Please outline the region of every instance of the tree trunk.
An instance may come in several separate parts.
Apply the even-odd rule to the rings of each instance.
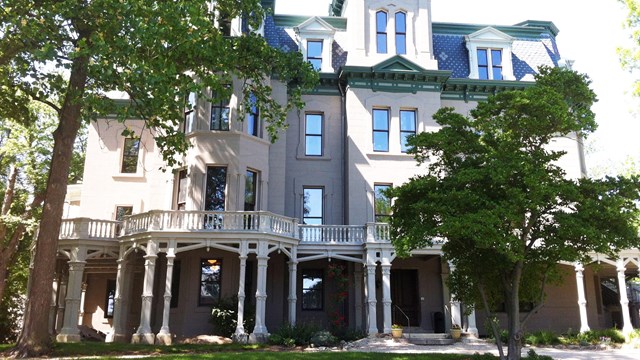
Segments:
[[[519,298],[519,290],[522,272],[523,263],[520,260],[515,266],[510,278],[511,285],[506,292],[505,298],[508,318],[508,360],[521,360],[522,340],[522,331],[520,319]]]
[[[85,55],[74,59],[72,64],[69,83],[64,102],[61,109],[59,125],[53,133],[54,145],[46,191],[41,222],[33,258],[33,269],[30,275],[30,286],[28,300],[26,305],[23,329],[13,354],[17,357],[29,357],[38,356],[48,353],[51,347],[51,341],[48,326],[50,299],[50,291],[44,291],[51,288],[55,269],[58,237],[61,221],[74,142],[81,124],[82,99],[87,78],[88,59]]]

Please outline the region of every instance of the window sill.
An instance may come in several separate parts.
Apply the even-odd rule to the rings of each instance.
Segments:
[[[112,176],[113,180],[122,181],[140,181],[145,179],[143,178],[145,178],[143,173],[120,173]]]
[[[329,156],[311,156],[299,155],[295,157],[297,160],[301,160],[320,161],[329,161],[333,159]]]
[[[366,156],[371,159],[376,159],[376,158],[380,159],[384,158],[388,159],[405,160],[414,160],[414,156],[406,153],[401,153],[379,152],[375,152],[373,153],[367,153]]]

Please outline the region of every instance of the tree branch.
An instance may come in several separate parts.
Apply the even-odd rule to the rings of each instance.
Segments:
[[[499,354],[501,360],[505,359],[502,341],[500,335],[499,329],[497,327],[495,322],[493,321],[494,317],[490,310],[488,303],[486,292],[483,285],[478,284],[478,290],[479,290],[487,318],[488,318],[494,337],[496,340],[496,344],[498,348]]]

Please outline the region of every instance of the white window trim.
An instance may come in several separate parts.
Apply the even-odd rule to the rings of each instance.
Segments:
[[[503,80],[515,80],[512,61],[512,45],[514,38],[506,34],[491,27],[487,27],[464,37],[469,56],[469,79],[479,79],[477,53],[478,49],[497,50],[502,50],[502,70]],[[493,75],[490,59],[489,62],[489,79],[492,79]]]
[[[307,61],[307,41],[322,41],[322,60],[320,72],[334,72],[332,64],[332,52],[334,36],[337,29],[335,28],[319,17],[314,16],[294,28],[296,35],[299,49],[303,55],[304,60]]]

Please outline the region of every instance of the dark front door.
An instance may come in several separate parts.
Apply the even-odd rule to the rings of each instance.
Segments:
[[[401,269],[397,270],[391,270],[391,288],[393,323],[405,326],[420,326],[420,302],[418,288],[418,271],[410,269]],[[401,312],[398,308],[402,310]]]

